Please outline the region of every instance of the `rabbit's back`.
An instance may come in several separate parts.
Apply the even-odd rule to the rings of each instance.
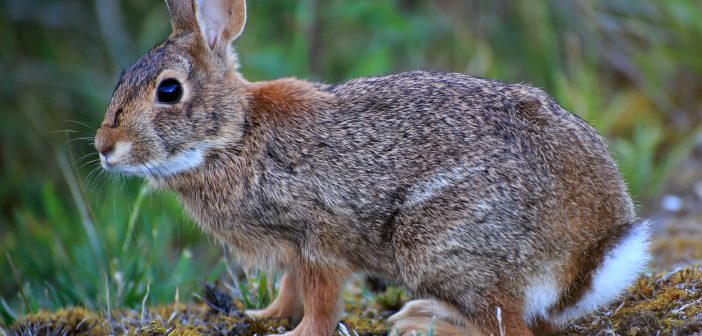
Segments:
[[[625,186],[603,140],[591,126],[578,117],[563,109],[541,90],[519,84],[509,84],[462,74],[418,72],[411,72],[393,75],[358,79],[346,83],[322,88],[336,97],[330,108],[318,110],[310,124],[296,129],[287,134],[294,146],[300,146],[304,155],[296,162],[315,161],[308,173],[349,192],[357,191],[359,200],[366,200],[371,210],[376,203],[378,208],[393,209],[385,203],[410,207],[438,194],[440,187],[471,181],[473,197],[484,201],[488,196],[495,198],[502,195],[506,208],[524,204],[534,208],[550,198],[590,198],[580,206],[585,208],[592,200],[609,196],[622,204],[618,208],[626,221],[633,221],[634,215]]]

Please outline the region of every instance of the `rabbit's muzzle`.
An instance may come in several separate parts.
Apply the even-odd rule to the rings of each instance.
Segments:
[[[102,156],[107,157],[113,152],[115,143],[116,142],[113,135],[114,132],[110,129],[105,129],[107,127],[103,126],[98,129],[95,139],[95,147],[98,153]]]
[[[128,162],[132,156],[132,142],[126,139],[117,128],[103,126],[98,129],[95,140],[95,147],[99,154],[101,163],[104,169],[109,170],[113,170],[120,166],[128,165]]]

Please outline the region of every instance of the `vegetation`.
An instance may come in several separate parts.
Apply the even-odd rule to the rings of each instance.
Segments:
[[[253,303],[262,305],[274,295],[265,276],[248,276],[223,259],[219,244],[204,236],[183,213],[172,195],[150,191],[138,180],[105,175],[100,169],[91,143],[119,73],[148,49],[165,38],[171,29],[164,4],[158,1],[104,1],[0,0],[0,40],[2,44],[0,94],[0,171],[0,324],[9,325],[29,313],[78,305],[105,314],[110,309],[138,309],[145,299],[153,305],[171,305],[176,292],[188,302],[204,281],[213,281],[229,273],[248,285],[231,287],[244,298],[269,296]],[[464,72],[511,82],[528,82],[547,90],[565,107],[589,121],[610,140],[611,149],[639,203],[654,197],[676,163],[689,152],[702,132],[702,61],[702,2],[697,0],[535,1],[328,0],[250,0],[248,25],[242,38],[236,42],[244,76],[252,81],[294,76],[333,83],[360,76],[419,69]],[[80,310],[65,311],[68,320],[88,313],[99,327],[102,314]],[[394,292],[379,300],[390,303],[403,296]]]

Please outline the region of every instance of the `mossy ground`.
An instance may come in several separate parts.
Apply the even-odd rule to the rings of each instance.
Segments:
[[[256,319],[241,313],[243,304],[212,288],[205,288],[205,297],[218,299],[204,302],[155,307],[142,310],[117,310],[110,313],[110,320],[106,318],[107,314],[88,311],[82,308],[68,308],[53,312],[43,312],[25,317],[15,322],[8,331],[8,335],[106,335],[110,334],[148,336],[177,335],[262,335],[290,330],[293,325],[288,319],[276,320]],[[623,297],[608,308],[574,323],[564,331],[563,335],[690,335],[702,330],[702,270],[698,267],[689,267],[670,272],[642,277]],[[347,296],[346,314],[342,323],[344,327],[353,335],[387,335],[386,318],[408,299],[403,291],[391,288],[384,293],[371,298],[358,294]]]
[[[690,335],[702,331],[702,270],[698,267],[689,267],[666,273],[662,273],[642,278],[626,292],[622,299],[614,303],[608,308],[585,318],[571,325],[563,334],[601,335]]]

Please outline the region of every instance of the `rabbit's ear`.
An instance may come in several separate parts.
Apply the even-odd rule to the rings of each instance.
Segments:
[[[175,34],[194,31],[198,29],[195,13],[193,0],[166,0],[167,7],[171,18],[172,29]]]
[[[210,50],[218,52],[225,51],[234,39],[235,39],[242,33],[246,19],[246,5],[245,0],[195,0],[195,14],[200,31]]]

